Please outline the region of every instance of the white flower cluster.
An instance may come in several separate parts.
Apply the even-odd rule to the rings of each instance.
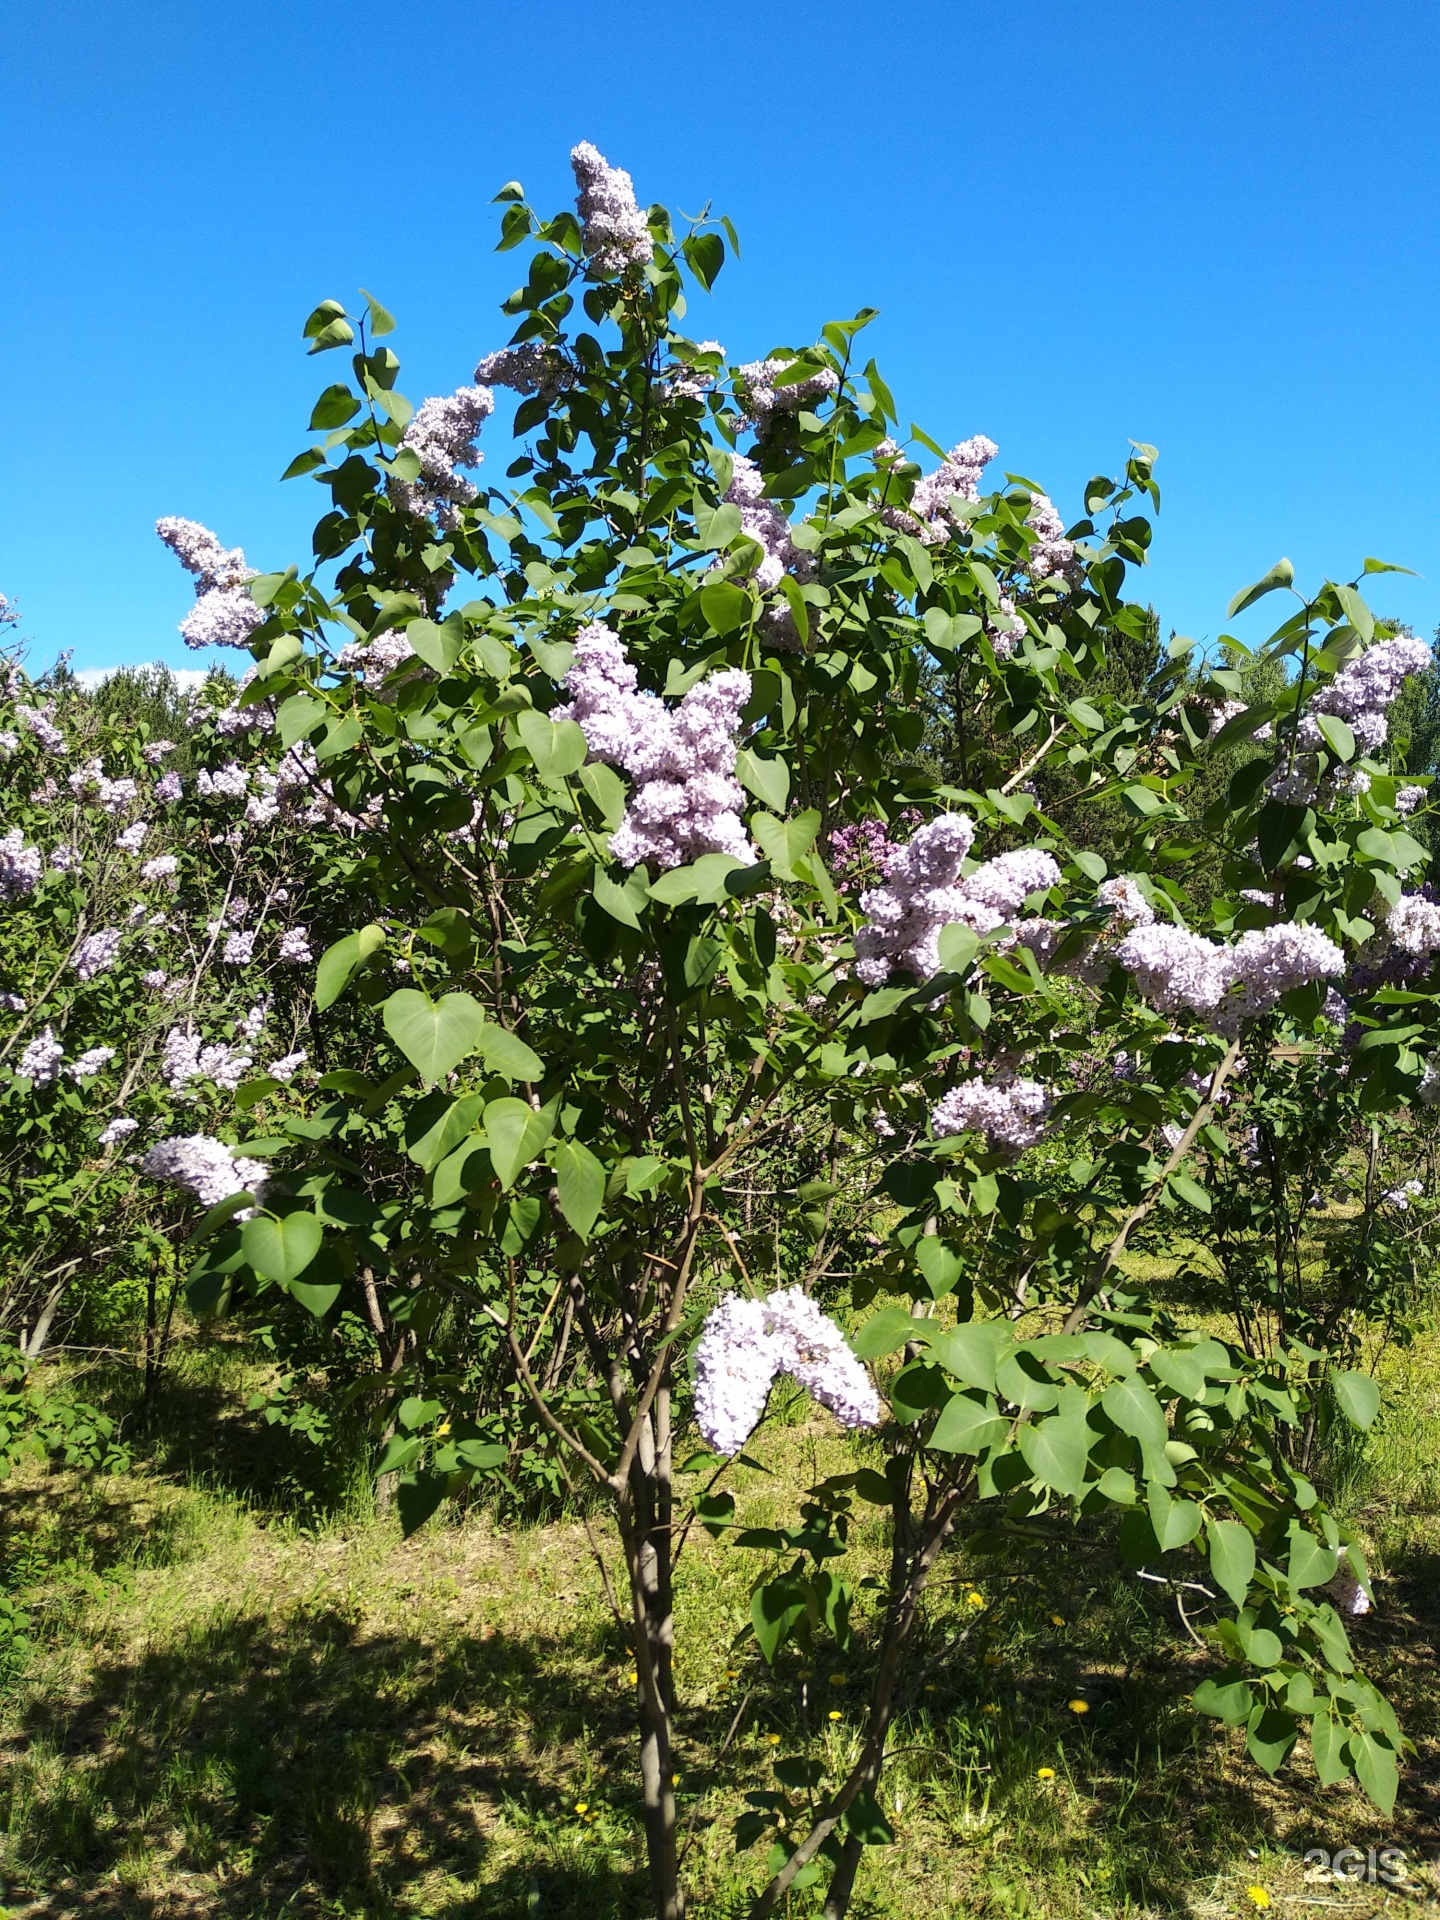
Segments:
[[[566,353],[559,348],[533,341],[500,349],[483,357],[476,366],[473,377],[477,385],[506,388],[522,395],[542,395],[547,401],[573,384],[577,371]]]
[[[413,647],[406,635],[388,629],[368,642],[348,642],[337,655],[335,665],[342,670],[361,672],[367,685],[380,685],[404,663],[417,659]]]
[[[776,378],[793,362],[778,358],[769,358],[739,366],[735,373],[736,394],[747,420],[762,434],[777,416],[791,413],[835,393],[839,386],[838,376],[831,369],[822,369],[778,387],[774,385]]]
[[[1162,921],[1133,927],[1117,950],[1116,959],[1134,975],[1139,993],[1163,1012],[1189,1011],[1208,1016],[1223,1010],[1222,1026],[1233,1026],[1238,1020],[1254,1018],[1272,1008],[1284,992],[1311,981],[1343,974],[1345,966],[1343,951],[1318,928],[1309,924],[1281,924],[1244,933],[1234,946],[1213,943],[1183,927]]]
[[[1304,749],[1318,749],[1323,739],[1315,715],[1332,715],[1345,722],[1365,751],[1374,752],[1385,743],[1388,733],[1387,709],[1393,704],[1407,675],[1425,672],[1432,662],[1431,649],[1423,640],[1402,636],[1376,641],[1313,696],[1297,730],[1297,742]]]
[[[140,1123],[132,1118],[121,1116],[110,1121],[98,1136],[97,1143],[100,1147],[109,1147],[128,1137],[138,1129]]]
[[[165,1138],[150,1148],[140,1162],[140,1171],[150,1177],[186,1188],[209,1209],[236,1193],[248,1191],[259,1198],[265,1188],[267,1171],[263,1162],[237,1157],[221,1141],[203,1134]]]
[[[1036,493],[1026,523],[1036,537],[1028,552],[1026,566],[1033,581],[1038,582],[1058,576],[1067,577],[1074,568],[1075,552],[1073,544],[1064,537],[1065,524],[1047,495]]]
[[[700,399],[716,385],[719,374],[719,363],[724,360],[725,350],[720,342],[713,340],[698,342],[694,349],[694,361],[714,360],[714,368],[701,364],[692,364],[692,360],[674,360],[661,371],[671,398]]]
[[[448,530],[458,525],[458,510],[478,498],[476,486],[459,470],[476,468],[483,459],[475,443],[486,418],[493,412],[494,394],[485,386],[462,387],[451,395],[426,398],[404,431],[400,445],[415,455],[421,469],[418,481],[393,480],[391,484],[402,509],[422,519],[434,514],[442,527]]]
[[[696,1423],[707,1444],[726,1456],[738,1453],[759,1420],[777,1373],[788,1372],[848,1427],[874,1427],[882,1418],[882,1406],[874,1386],[837,1327],[799,1287],[776,1291],[762,1301],[727,1295],[708,1315],[694,1354]]]
[[[1403,817],[1410,817],[1427,799],[1427,789],[1416,785],[1406,785],[1397,790],[1394,802],[1396,811]]]
[[[161,738],[148,743],[141,748],[141,758],[150,766],[157,766],[168,753],[176,750],[177,743],[165,738]]]
[[[986,1133],[993,1144],[1017,1151],[1031,1146],[1043,1135],[1051,1103],[1051,1093],[1037,1082],[1025,1078],[1003,1077],[991,1083],[976,1078],[952,1088],[935,1107],[930,1123],[936,1139],[973,1129]]]
[[[564,679],[573,700],[553,712],[554,720],[574,720],[583,728],[591,758],[619,765],[635,782],[622,824],[611,837],[611,854],[627,868],[652,862],[669,869],[709,852],[725,852],[748,865],[756,858],[738,814],[745,797],[733,774],[736,761],[735,735],[751,688],[750,675],[735,669],[712,673],[687,693],[677,707],[669,710],[658,695],[637,690],[638,675],[618,637],[602,624],[591,623],[576,638],[573,662]]]
[[[1408,1209],[1411,1199],[1416,1198],[1423,1194],[1424,1189],[1422,1181],[1412,1179],[1397,1188],[1384,1192],[1383,1199],[1398,1210],[1403,1211]]]
[[[31,1081],[36,1088],[50,1085],[58,1078],[63,1057],[63,1045],[55,1038],[52,1027],[47,1026],[26,1046],[16,1070],[17,1077]]]
[[[71,966],[81,981],[88,981],[113,966],[121,944],[122,933],[120,928],[105,928],[94,934],[85,936],[77,945],[71,959]]]
[[[117,835],[115,845],[121,851],[130,855],[138,854],[149,830],[148,823],[142,820],[134,823]]]
[[[1024,624],[1016,612],[1013,600],[1008,596],[1001,594],[996,614],[986,619],[985,631],[997,661],[1002,663],[1012,658],[1026,631]]]
[[[762,498],[766,479],[754,462],[739,454],[733,456],[733,476],[723,498],[739,508],[742,532],[761,547],[762,558],[750,577],[762,593],[773,590],[788,572],[799,584],[813,581],[818,567],[813,555],[795,544],[789,520],[773,503]],[[765,617],[772,644],[786,648],[794,646],[798,638],[791,608],[782,601],[768,611]]]
[[[1099,904],[1110,908],[1112,921],[1125,926],[1149,925],[1155,920],[1154,911],[1134,880],[1128,876],[1117,876],[1104,882],[1097,891],[1096,899]]]
[[[960,872],[974,839],[974,825],[966,814],[943,814],[917,830],[908,843],[890,856],[885,884],[859,896],[868,923],[857,933],[855,977],[867,985],[884,986],[892,967],[900,967],[922,982],[939,970],[939,933],[946,924],[960,923],[983,935],[1013,922],[1029,894],[1054,886],[1061,876],[1053,858],[1043,851],[1023,849],[995,857],[962,878]]]
[[[309,943],[307,929],[302,926],[295,926],[283,933],[278,944],[277,956],[281,962],[297,966],[308,964],[313,960],[313,953]]]
[[[203,768],[197,773],[196,788],[198,795],[207,798],[240,799],[247,795],[249,788],[249,776],[246,768],[237,762],[230,762],[213,772]]]
[[[169,881],[174,885],[178,885],[178,858],[172,854],[154,858],[146,862],[140,869],[139,876],[142,881],[149,883],[157,883],[161,881]]]
[[[29,895],[37,888],[43,872],[43,858],[38,848],[26,844],[21,829],[15,828],[0,837],[0,901],[12,901]]]
[[[582,244],[589,268],[600,274],[623,274],[628,268],[648,265],[653,258],[653,245],[645,214],[638,208],[631,176],[626,170],[612,167],[594,145],[584,141],[571,150],[570,160],[578,187],[577,206],[582,226]]]
[[[221,956],[224,964],[241,966],[250,964],[253,957],[256,935],[254,929],[229,933]]]
[[[270,1076],[283,1084],[289,1084],[298,1070],[306,1063],[308,1056],[304,1050],[296,1050],[283,1056],[272,1062],[266,1070]]]

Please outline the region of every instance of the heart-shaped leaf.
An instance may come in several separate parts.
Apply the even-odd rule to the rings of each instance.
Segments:
[[[1336,1375],[1332,1382],[1332,1389],[1337,1403],[1348,1421],[1360,1430],[1367,1430],[1372,1424],[1379,1409],[1381,1398],[1380,1391],[1374,1379],[1362,1372],[1351,1370]]]
[[[544,1072],[544,1063],[530,1047],[507,1029],[487,1020],[477,1045],[486,1070],[513,1081],[533,1082],[542,1079]]]
[[[577,772],[585,762],[588,749],[583,729],[572,720],[554,721],[548,715],[527,709],[519,714],[516,724],[521,740],[529,753],[542,781],[549,785],[558,785],[569,775]]]
[[[463,640],[463,624],[457,617],[438,624],[426,619],[411,620],[405,628],[406,636],[419,659],[442,675],[449,672],[458,658]]]
[[[788,801],[790,785],[789,769],[783,759],[764,757],[747,748],[737,753],[736,776],[745,788],[776,814],[782,814]]]
[[[554,1160],[561,1210],[568,1224],[584,1238],[588,1238],[602,1209],[606,1186],[606,1171],[603,1164],[592,1151],[580,1141],[563,1141],[555,1151]]]
[[[262,1277],[286,1284],[295,1280],[310,1264],[322,1245],[323,1233],[320,1223],[312,1213],[298,1212],[281,1217],[261,1213],[245,1223],[242,1232],[242,1247],[246,1259],[255,1272]]]
[[[401,989],[386,999],[383,1014],[386,1031],[429,1086],[436,1083],[481,1045],[487,1023],[481,1006],[471,995],[461,992],[447,994],[437,1003],[416,989]]]
[[[333,1004],[350,980],[386,942],[384,928],[370,924],[334,943],[321,958],[317,969],[315,999],[317,1009],[323,1011]]]
[[[535,1158],[549,1139],[553,1124],[554,1108],[537,1112],[521,1099],[504,1097],[488,1104],[485,1110],[485,1133],[490,1151],[492,1165],[503,1190],[510,1187],[521,1170]]]

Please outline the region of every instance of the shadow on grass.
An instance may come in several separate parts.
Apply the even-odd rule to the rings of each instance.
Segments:
[[[83,1698],[32,1698],[5,1768],[13,1844],[48,1912],[174,1912],[179,1875],[193,1875],[190,1909],[253,1917],[284,1914],[445,1915],[447,1920],[533,1913],[558,1920],[609,1920],[643,1911],[644,1887],[626,1854],[638,1855],[639,1809],[630,1790],[634,1722],[628,1698],[588,1672],[606,1650],[599,1635],[581,1641],[468,1636],[436,1648],[402,1636],[364,1636],[337,1610],[300,1610],[281,1621],[243,1615],[187,1633],[172,1647],[96,1664]],[[561,1786],[579,1742],[608,1809],[605,1835],[582,1826]],[[142,1862],[148,1851],[160,1870],[150,1891]]]

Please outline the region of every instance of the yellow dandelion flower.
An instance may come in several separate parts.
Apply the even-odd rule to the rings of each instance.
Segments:
[[[845,1684],[847,1676],[843,1673],[835,1672],[828,1675],[828,1683],[833,1686],[841,1686]]]
[[[1089,1702],[1076,1697],[1068,1702],[1068,1710],[1077,1715],[1083,1715],[1090,1711]]]
[[[991,1652],[984,1655],[984,1663],[987,1668],[998,1668],[1001,1664],[1001,1656],[997,1653]]]
[[[765,1736],[767,1743],[773,1745],[779,1744],[781,1736],[777,1733],[772,1732]]]
[[[1252,1906],[1259,1911],[1269,1908],[1272,1904],[1270,1894],[1263,1886],[1253,1885],[1246,1889],[1247,1896]]]
[[[1050,1618],[1051,1624],[1058,1628],[1063,1627],[1067,1624],[1066,1618],[1058,1613],[1051,1613]]]
[[[574,1810],[577,1815],[584,1815],[588,1810],[588,1804],[584,1802],[579,1802],[574,1804]]]
[[[827,1717],[832,1723],[840,1720],[844,1717],[839,1710],[831,1709]]]
[[[984,1596],[977,1591],[972,1590],[966,1594],[966,1601],[969,1606],[979,1609],[984,1609],[987,1603]]]
[[[450,1433],[451,1429],[451,1422],[447,1419],[436,1428],[436,1437],[442,1437]]]
[[[739,1677],[738,1670],[726,1670],[726,1679],[733,1679]]]
[[[1043,1766],[1037,1769],[1037,1778],[1044,1780],[1052,1780],[1057,1776],[1054,1768]]]
[[[628,1682],[633,1685],[638,1684],[639,1677],[637,1671],[632,1670],[628,1676]]]
[[[925,1683],[923,1690],[926,1692],[934,1692],[936,1689],[934,1683]]]
[[[987,1702],[982,1707],[982,1711],[987,1714],[995,1714],[1000,1711],[999,1704],[992,1702]]]

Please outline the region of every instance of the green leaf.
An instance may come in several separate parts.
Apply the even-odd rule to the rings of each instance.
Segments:
[[[1240,1523],[1230,1520],[1208,1520],[1207,1524],[1210,1569],[1218,1584],[1237,1607],[1244,1604],[1256,1564],[1255,1543],[1249,1531]]]
[[[997,1320],[962,1324],[932,1337],[930,1345],[933,1357],[950,1374],[967,1385],[992,1393],[997,1390],[997,1371],[1001,1358],[1013,1349],[1013,1331],[1008,1320]]]
[[[960,974],[970,965],[979,949],[979,936],[970,928],[959,923],[949,923],[942,927],[938,939],[939,956],[942,969],[947,973]]]
[[[1368,1430],[1373,1423],[1380,1407],[1381,1397],[1378,1384],[1367,1374],[1352,1369],[1336,1375],[1330,1384],[1337,1404],[1347,1420],[1360,1431]]]
[[[355,337],[353,329],[347,319],[339,318],[332,321],[311,337],[312,343],[308,351],[311,355],[353,343]]]
[[[1368,644],[1374,636],[1374,614],[1358,590],[1352,586],[1332,583],[1332,590],[1344,611],[1347,619],[1355,628],[1362,642]]]
[[[821,822],[821,815],[816,810],[808,810],[792,818],[781,820],[768,813],[755,814],[751,822],[751,831],[778,878],[790,881],[801,879],[794,862],[804,857],[815,841]]]
[[[1259,580],[1233,598],[1227,609],[1227,617],[1233,617],[1276,589],[1289,587],[1293,584],[1294,570],[1288,559],[1281,559]]]
[[[542,1059],[519,1037],[494,1022],[486,1020],[477,1043],[477,1049],[487,1070],[512,1081],[537,1082],[543,1078],[545,1069]]]
[[[324,390],[315,403],[309,425],[311,431],[325,431],[345,425],[360,410],[361,402],[348,386],[335,383]]]
[[[1295,1742],[1298,1726],[1295,1716],[1280,1709],[1257,1703],[1248,1719],[1246,1745],[1251,1757],[1267,1774],[1273,1775],[1288,1756]]]
[[[1036,1478],[1062,1495],[1078,1499],[1083,1494],[1090,1445],[1097,1437],[1090,1427],[1078,1402],[1066,1401],[1057,1415],[1036,1420],[1019,1428],[1018,1443],[1022,1456]],[[1084,1402],[1083,1390],[1074,1388]]]
[[[756,1639],[767,1662],[772,1664],[781,1642],[804,1615],[806,1610],[804,1590],[798,1581],[787,1575],[758,1588],[751,1595],[751,1619]]]
[[[322,1245],[323,1231],[314,1213],[298,1212],[281,1217],[261,1213],[244,1223],[242,1230],[242,1243],[245,1259],[260,1277],[287,1284],[295,1280],[310,1264]]]
[[[1291,1548],[1287,1569],[1287,1579],[1293,1591],[1298,1592],[1308,1587],[1323,1585],[1333,1577],[1339,1564],[1339,1555],[1298,1524],[1291,1524]]]
[[[367,304],[371,338],[379,338],[395,330],[396,323],[389,311],[362,287],[361,292]]]
[[[405,635],[419,658],[440,675],[448,674],[458,659],[463,639],[463,627],[458,619],[437,623],[427,619],[412,619],[406,624]]]
[[[961,1276],[962,1264],[960,1255],[936,1235],[925,1235],[915,1246],[916,1259],[932,1299],[939,1299],[953,1291]]]
[[[789,769],[783,759],[761,756],[746,747],[737,754],[736,776],[746,789],[775,813],[782,814],[787,803],[790,785]]]
[[[438,1092],[408,1111],[405,1126],[406,1152],[408,1157],[425,1171],[432,1171],[474,1132],[481,1115],[483,1098],[473,1093],[457,1100]]]
[[[1168,1437],[1168,1428],[1164,1414],[1154,1396],[1138,1374],[1132,1374],[1110,1385],[1102,1394],[1100,1403],[1105,1413],[1122,1432],[1140,1441],[1143,1446],[1162,1447]]]
[[[516,724],[520,737],[544,784],[560,786],[566,777],[577,772],[584,764],[588,748],[583,730],[576,722],[569,720],[555,722],[546,715],[531,709],[520,712]]]
[[[300,739],[307,736],[329,716],[330,709],[324,702],[309,694],[297,693],[287,698],[276,711],[276,726],[283,746],[288,750]]]
[[[334,943],[321,958],[317,968],[315,998],[316,1009],[323,1012],[336,1000],[352,978],[387,941],[384,929],[372,923]]]
[[[450,993],[436,1003],[420,990],[405,988],[394,993],[384,1002],[383,1017],[386,1031],[429,1086],[436,1083],[482,1044],[487,1023],[481,1005],[466,992]]]
[[[1347,1755],[1348,1727],[1328,1709],[1315,1714],[1310,1731],[1310,1743],[1317,1776],[1324,1787],[1334,1785],[1350,1776],[1351,1768]]]
[[[445,1498],[448,1488],[448,1476],[428,1473],[406,1473],[397,1480],[395,1496],[404,1537],[409,1538],[436,1510]]]
[[[1208,1214],[1211,1210],[1211,1199],[1205,1188],[1189,1176],[1176,1172],[1170,1175],[1167,1184],[1176,1195],[1194,1210]]]
[[[484,1128],[493,1167],[503,1190],[508,1190],[524,1167],[534,1160],[549,1140],[553,1124],[554,1110],[547,1108],[538,1112],[523,1100],[508,1096],[490,1102],[485,1108]]]
[[[1249,1718],[1255,1703],[1254,1693],[1237,1668],[1231,1668],[1215,1678],[1202,1681],[1194,1690],[1192,1703],[1196,1710],[1219,1719],[1229,1726],[1239,1726]]]
[[[862,1791],[856,1794],[842,1817],[842,1824],[847,1832],[866,1846],[886,1846],[894,1843],[894,1833],[873,1794]]]
[[[579,1141],[563,1141],[556,1149],[553,1160],[557,1181],[561,1210],[568,1224],[583,1238],[588,1238],[602,1210],[607,1181],[606,1170],[603,1164],[589,1148]]]
[[[596,902],[610,918],[638,930],[640,926],[639,910],[645,903],[647,892],[644,874],[639,868],[630,875],[624,887],[617,885],[603,869],[596,867],[591,889]]]
[[[1328,714],[1313,715],[1321,733],[1327,744],[1340,760],[1347,762],[1354,758],[1356,750],[1355,736],[1349,726],[1336,716]]]
[[[930,1447],[936,1450],[976,1455],[1002,1442],[1009,1430],[1009,1422],[999,1415],[993,1403],[972,1389],[957,1392],[941,1409],[930,1437]]]
[[[707,290],[711,289],[724,261],[724,242],[717,233],[708,232],[689,235],[683,243],[684,254],[696,277]]]
[[[306,339],[314,339],[337,319],[345,317],[345,308],[341,302],[332,299],[328,299],[321,302],[308,317],[304,325],[302,337]]]
[[[728,581],[720,581],[702,588],[700,594],[701,610],[711,630],[719,636],[739,629],[750,620],[755,606],[752,596]]]
[[[852,1350],[861,1361],[871,1361],[896,1351],[912,1338],[922,1337],[934,1323],[916,1318],[902,1307],[890,1306],[881,1309],[867,1320],[851,1339]]]

